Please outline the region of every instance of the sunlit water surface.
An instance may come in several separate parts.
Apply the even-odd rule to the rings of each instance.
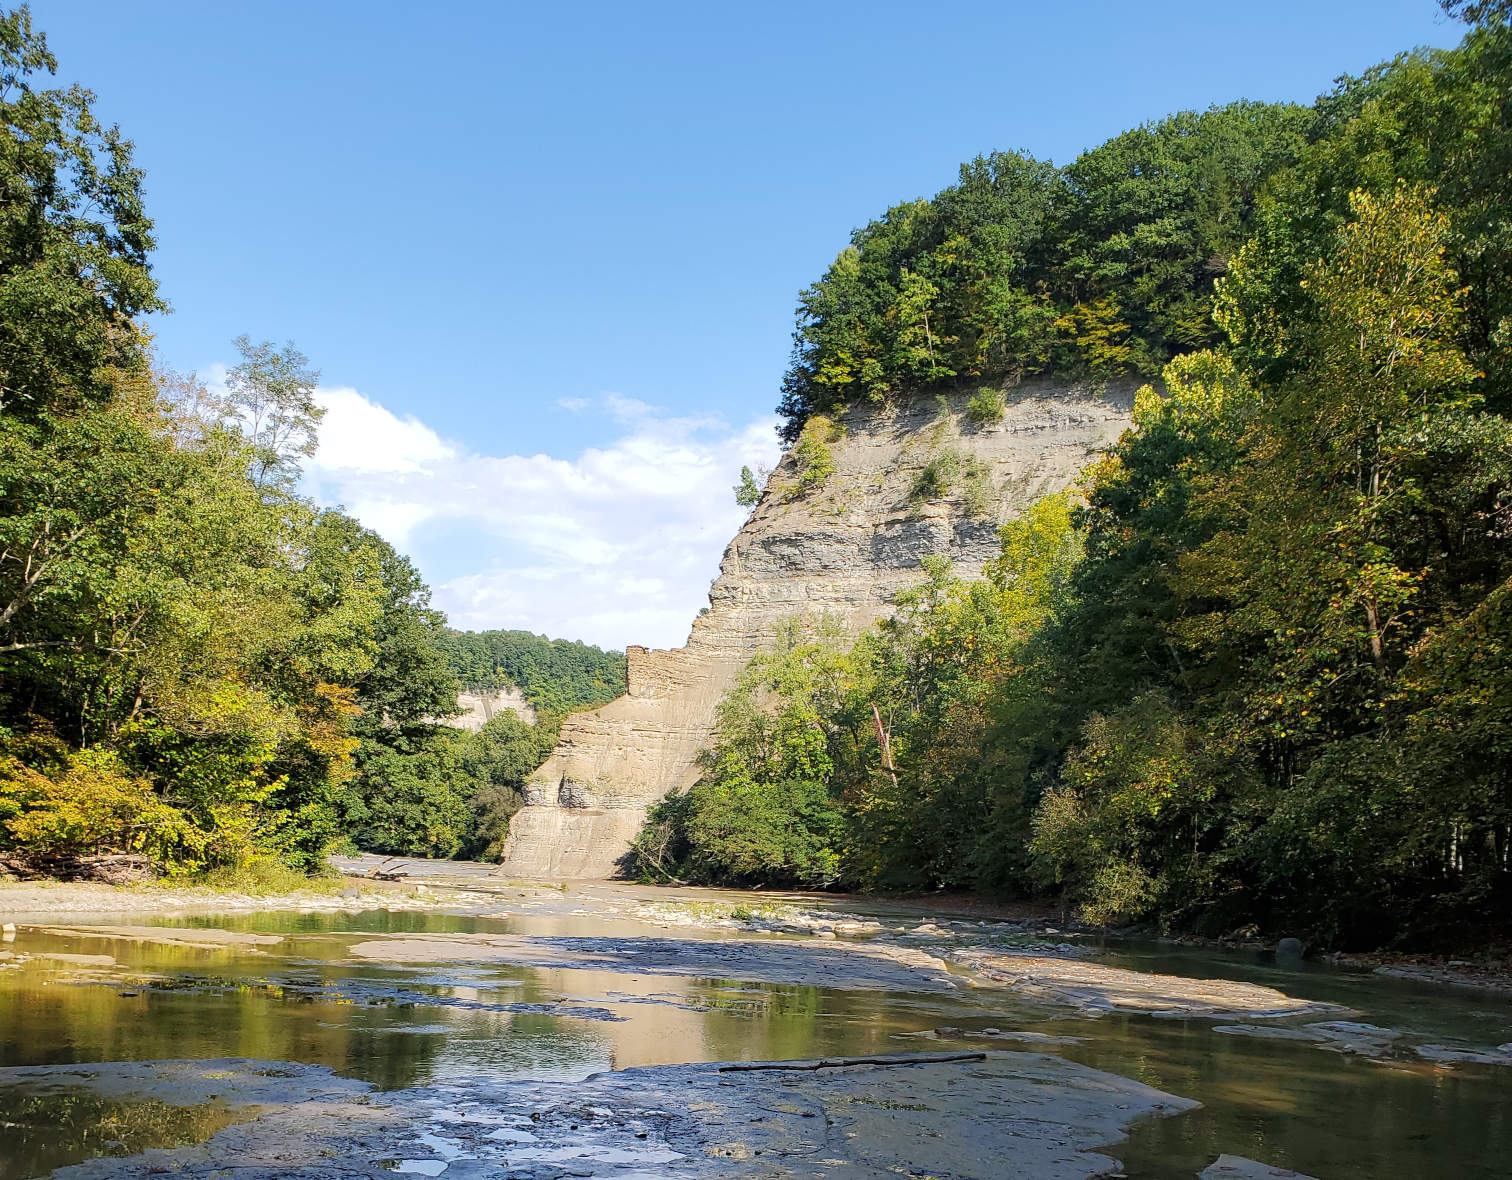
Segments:
[[[1297,1044],[1214,1034],[1211,1022],[1128,1017],[1085,1018],[992,987],[948,995],[842,990],[594,970],[484,966],[388,966],[352,960],[347,946],[374,932],[483,932],[636,938],[665,934],[625,920],[564,915],[494,919],[379,911],[355,915],[260,914],[144,921],[285,934],[277,946],[212,948],[48,935],[25,929],[6,949],[21,952],[113,955],[118,967],[104,972],[34,959],[0,973],[0,1066],[230,1056],[316,1064],[389,1090],[465,1076],[577,1079],[604,1069],[692,1062],[905,1052],[933,1046],[901,1035],[939,1027],[1021,1029],[1086,1039],[1048,1050],[1203,1102],[1198,1111],[1141,1124],[1117,1151],[1131,1178],[1188,1178],[1227,1151],[1331,1180],[1508,1176],[1512,1167],[1512,1071],[1488,1066],[1440,1067],[1410,1059],[1380,1062]],[[1254,952],[1221,953],[1124,946],[1106,952],[1106,961],[1141,969],[1265,982],[1291,994],[1347,1004],[1365,1021],[1468,1046],[1512,1042],[1512,1002],[1314,967],[1284,971]],[[2,1086],[0,1095],[0,1180],[34,1176],[89,1156],[198,1141],[253,1112],[158,1102],[109,1102],[73,1088]]]

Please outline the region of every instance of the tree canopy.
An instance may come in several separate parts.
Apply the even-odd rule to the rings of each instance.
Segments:
[[[0,15],[0,851],[11,866],[62,872],[97,852],[140,854],[170,873],[245,867],[274,860],[299,869],[320,869],[331,846],[344,840],[381,851],[447,856],[497,847],[526,777],[551,749],[562,712],[623,691],[621,655],[514,633],[451,633],[410,560],[346,514],[300,496],[301,464],[315,452],[322,415],[315,371],[298,348],[241,338],[223,392],[154,366],[140,316],[164,309],[148,265],[154,241],[129,140],[99,120],[89,91],[46,85],[57,64],[24,7]],[[537,726],[499,717],[479,736],[450,728],[462,674],[478,673],[520,685],[543,715]]]
[[[1332,945],[1450,947],[1506,938],[1512,882],[1511,646],[1512,544],[1512,278],[1506,179],[1512,172],[1512,32],[1505,3],[1447,3],[1472,25],[1458,49],[1408,54],[1339,84],[1309,109],[1239,104],[1152,124],[1116,138],[1059,171],[1015,155],[979,159],[933,201],[898,206],[857,234],[822,281],[802,293],[798,347],[784,405],[792,427],[851,399],[914,396],[936,384],[1036,372],[1152,374],[1135,399],[1132,429],[1084,471],[1077,490],[1033,505],[1003,530],[1001,556],[981,581],[963,582],[938,562],[849,652],[817,636],[786,640],[728,700],[703,781],[656,812],[639,845],[645,869],[719,880],[1062,895],[1093,920],[1205,931],[1296,933]]]
[[[784,438],[795,440],[808,416],[851,404],[920,394],[942,386],[1007,381],[1042,372],[1155,375],[1173,355],[1218,339],[1210,308],[1214,282],[1253,230],[1257,207],[1271,177],[1297,160],[1319,115],[1295,106],[1237,102],[1200,113],[1186,112],[1131,130],[1084,154],[1064,169],[1016,152],[997,152],[962,165],[958,182],[930,199],[899,204],[856,232],[823,277],[800,293],[793,359],[783,386]]]

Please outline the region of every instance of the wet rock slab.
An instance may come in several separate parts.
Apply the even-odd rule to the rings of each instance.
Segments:
[[[1485,1065],[1503,1067],[1512,1066],[1512,1042],[1492,1047],[1420,1043],[1425,1037],[1421,1033],[1347,1021],[1311,1022],[1299,1027],[1244,1024],[1214,1026],[1215,1033],[1264,1039],[1299,1042],[1321,1049],[1383,1061],[1404,1059],[1414,1054],[1421,1059],[1441,1065]]]
[[[1342,1013],[1342,1006],[1298,999],[1271,987],[1221,979],[1201,979],[1133,971],[1067,957],[1047,957],[989,950],[964,948],[947,952],[950,959],[995,982],[1006,984],[1021,992],[1080,1009],[1084,1014],[1096,1016],[1114,1012],[1130,1012],[1170,1018],[1192,1017],[1229,1020],[1286,1017],[1317,1013]]]
[[[1233,1155],[1225,1154],[1199,1174],[1199,1180],[1311,1180],[1315,1179],[1292,1170]]]
[[[1415,1045],[1415,1053],[1424,1059],[1443,1064],[1468,1064],[1512,1067],[1512,1042],[1493,1047],[1482,1047],[1470,1048],[1431,1044]]]
[[[278,976],[252,981],[193,976],[181,973],[171,978],[139,979],[132,984],[138,991],[174,993],[194,992],[204,994],[257,991],[283,998],[296,997],[347,1005],[406,1008],[429,1007],[468,1011],[542,1015],[620,1023],[625,1019],[606,1008],[563,1001],[547,1003],[519,1002],[494,1002],[454,992],[474,985],[462,980],[442,978],[419,981],[439,990],[426,991],[419,988],[354,979],[328,981]],[[108,976],[104,980],[82,979],[77,982],[117,982]],[[498,989],[502,984],[491,982],[488,987]]]
[[[430,934],[369,939],[352,945],[348,953],[357,959],[392,964],[421,963],[495,963],[529,967],[622,971],[627,973],[736,980],[863,990],[950,991],[960,986],[941,959],[916,949],[884,944],[800,943],[778,940],[569,937],[480,934]]]
[[[1297,1027],[1240,1024],[1215,1026],[1213,1032],[1225,1035],[1245,1036],[1259,1039],[1297,1041],[1340,1053],[1374,1057],[1386,1056],[1403,1035],[1401,1031],[1368,1024],[1346,1021],[1313,1022]]]
[[[450,1080],[424,1089],[377,1093],[313,1067],[243,1061],[154,1063],[0,1071],[0,1084],[23,1072],[35,1084],[88,1084],[118,1095],[136,1093],[259,1105],[259,1117],[220,1131],[202,1144],[74,1165],[53,1173],[60,1180],[126,1180],[169,1173],[183,1177],[235,1176],[240,1180],[393,1176],[394,1172],[462,1178],[651,1180],[655,1177],[868,1180],[908,1175],[992,1180],[1008,1175],[1067,1180],[1117,1173],[1118,1162],[1099,1150],[1122,1139],[1126,1126],[1142,1118],[1179,1113],[1197,1105],[1142,1084],[1053,1057],[1030,1053],[986,1052],[822,1061],[657,1067],[599,1074],[580,1082],[468,1083]]]
[[[184,947],[185,946],[223,948],[235,947],[250,948],[281,943],[284,936],[206,928],[112,925],[91,925],[78,927],[28,926],[32,932],[44,935],[69,938],[90,938]]]

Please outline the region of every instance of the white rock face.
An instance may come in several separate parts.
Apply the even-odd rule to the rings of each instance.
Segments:
[[[518,877],[600,879],[615,875],[649,805],[697,780],[696,756],[710,741],[715,708],[753,654],[773,643],[782,620],[828,616],[856,635],[890,610],[894,594],[921,579],[921,559],[931,554],[949,556],[960,576],[975,577],[998,550],[998,528],[1035,499],[1068,486],[1088,460],[1111,444],[1128,424],[1133,387],[1105,390],[1060,381],[1027,383],[1009,391],[1007,412],[997,424],[975,425],[965,414],[967,395],[930,399],[889,412],[867,407],[839,419],[839,436],[829,445],[837,468],[821,489],[795,496],[793,459],[784,457],[747,522],[725,551],[708,610],[695,620],[686,647],[667,651],[628,647],[628,694],[602,707],[567,717],[557,749],[527,785],[527,804],[511,822],[502,873]],[[921,502],[911,494],[923,468],[947,451],[980,462],[985,474],[975,505],[969,489],[952,486],[943,499]]]
[[[463,711],[460,715],[445,719],[445,723],[454,727],[479,732],[487,722],[505,710],[514,711],[525,723],[533,725],[537,722],[536,712],[523,696],[519,689],[512,686],[492,693],[461,692],[458,696],[458,705]]]

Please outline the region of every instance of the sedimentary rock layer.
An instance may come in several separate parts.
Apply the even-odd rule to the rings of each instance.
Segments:
[[[987,1052],[644,1068],[599,1074],[573,1082],[500,1082],[439,1078],[425,1088],[378,1093],[313,1066],[245,1060],[103,1064],[0,1070],[0,1084],[84,1088],[110,1096],[140,1096],[179,1106],[215,1100],[250,1120],[221,1130],[204,1143],[88,1162],[56,1170],[57,1180],[121,1180],[166,1174],[204,1178],[346,1180],[407,1174],[495,1180],[560,1180],[586,1176],[629,1180],[887,1180],[902,1175],[984,1180],[1013,1176],[1071,1180],[1122,1173],[1116,1160],[1098,1149],[1116,1143],[1137,1119],[1184,1113],[1198,1104],[1140,1083],[1054,1057],[1031,1053]]]
[[[448,725],[478,733],[490,719],[507,710],[512,711],[528,724],[536,724],[537,714],[518,688],[511,686],[487,693],[470,691],[458,693],[458,706],[461,711],[456,717],[444,719]]]
[[[1092,456],[1112,443],[1127,424],[1132,391],[1044,381],[1011,389],[1000,421],[976,424],[966,412],[966,394],[925,400],[893,410],[855,410],[838,420],[830,448],[836,468],[821,488],[800,493],[792,455],[781,462],[747,522],[727,548],[705,612],[694,621],[687,646],[672,650],[628,649],[628,694],[598,709],[567,718],[558,748],[527,786],[527,803],[512,823],[502,872],[517,877],[600,878],[614,875],[649,806],[670,791],[697,780],[696,754],[709,743],[717,703],[753,654],[772,643],[783,620],[827,617],[856,634],[889,610],[895,593],[919,580],[924,556],[946,555],[961,576],[976,576],[998,550],[997,529],[1035,499],[1069,485]],[[950,454],[961,473],[938,499],[919,495],[919,476],[931,463]]]

